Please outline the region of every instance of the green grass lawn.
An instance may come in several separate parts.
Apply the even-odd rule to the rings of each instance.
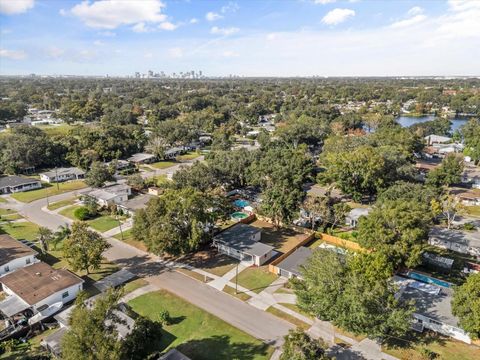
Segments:
[[[200,155],[198,152],[192,151],[193,152],[189,152],[183,155],[177,156],[177,158],[176,159],[180,161],[192,160],[197,158],[201,156]]]
[[[243,360],[258,360],[269,359],[273,351],[272,348],[240,330],[233,327],[220,319],[176,296],[166,291],[159,291],[146,294],[132,300],[128,303],[134,311],[153,320],[158,320],[160,311],[164,310],[168,311],[172,320],[172,324],[163,327],[163,335],[158,344],[158,349],[165,350],[172,348],[176,348],[187,356],[197,360],[228,360],[232,359]]]
[[[123,241],[128,244],[139,249],[143,251],[147,251],[147,248],[144,243],[135,239],[130,228],[129,230],[123,231],[123,239],[121,233],[114,235],[114,238]]]
[[[11,214],[16,213],[16,211],[8,208],[0,208],[0,216],[8,215]]]
[[[0,360],[9,360],[30,359],[43,356],[47,357],[48,353],[39,343],[46,337],[58,330],[58,328],[54,328],[52,329],[48,329],[31,338],[25,343],[19,343],[15,350],[16,351],[5,353],[0,354]]]
[[[476,205],[478,206],[466,206],[465,208],[467,213],[472,216],[480,217],[480,206]]]
[[[72,129],[76,127],[68,124],[62,124],[57,126],[55,125],[42,125],[36,126],[39,128],[44,131],[47,135],[52,136],[61,135],[65,135]]]
[[[251,297],[251,296],[243,292],[236,293],[234,288],[227,285],[226,285],[223,290],[224,292],[233,296],[243,301],[248,301]]]
[[[123,286],[124,295],[125,294],[127,294],[136,290],[140,288],[149,284],[145,279],[140,278],[130,281]]]
[[[0,198],[0,203],[7,203],[7,200],[5,198],[1,197]]]
[[[52,196],[60,194],[71,191],[82,189],[88,186],[83,181],[77,180],[61,183],[59,183],[59,187],[57,189],[57,184],[43,184],[44,187],[40,189],[30,191],[15,193],[10,196],[19,201],[28,203],[37,200],[44,198],[48,196]]]
[[[91,227],[98,231],[103,232],[105,232],[119,226],[119,221],[117,220],[111,216],[107,215],[103,215],[101,216],[87,221]]]
[[[22,216],[17,213],[13,213],[6,215],[2,215],[1,218],[3,220],[17,220],[22,219]]]
[[[429,336],[424,333],[422,334],[415,333],[410,336],[413,337],[413,343],[408,343],[411,347],[401,347],[405,346],[406,342],[397,344],[402,346],[382,346],[383,351],[400,359],[419,360],[425,359],[421,352],[422,348],[425,348],[436,353],[437,355],[436,359],[455,360],[470,360],[480,358],[480,348],[474,345],[470,345],[453,339],[437,335]]]
[[[60,211],[59,212],[60,215],[67,217],[73,220],[78,220],[74,215],[75,210],[81,207],[81,205],[75,205],[68,207]]]
[[[5,223],[0,226],[0,232],[6,233],[16,239],[21,240],[29,240],[31,241],[36,239],[38,232],[38,225],[27,221],[21,222],[15,222]]]
[[[272,306],[270,306],[266,311],[288,322],[304,330],[310,329],[311,325],[287,313],[283,311]]]
[[[163,169],[171,167],[175,165],[176,165],[176,163],[171,161],[159,161],[161,162],[156,162],[149,165],[157,169]]]
[[[273,282],[277,277],[275,274],[268,272],[268,266],[261,267],[251,267],[244,270],[239,273],[238,278],[238,284],[248,289],[257,293],[261,292]],[[234,282],[235,278],[231,281]]]
[[[73,205],[77,199],[76,197],[72,197],[72,198],[67,199],[56,202],[49,204],[48,209],[53,211],[54,210],[70,205]]]

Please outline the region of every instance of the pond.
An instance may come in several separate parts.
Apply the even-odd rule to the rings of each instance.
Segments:
[[[411,116],[399,116],[396,121],[403,127],[409,127],[415,124],[433,120],[435,119],[435,115],[428,115],[419,117]],[[459,129],[463,125],[468,122],[469,118],[463,117],[455,117],[449,119],[451,122],[451,131],[453,132]]]

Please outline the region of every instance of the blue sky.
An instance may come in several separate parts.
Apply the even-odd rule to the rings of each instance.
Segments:
[[[440,75],[480,75],[480,0],[428,1],[304,0],[249,1],[151,0],[69,0],[0,0],[0,74],[26,74],[133,75],[135,71],[144,72],[148,70],[171,72],[201,70],[208,75],[281,76],[355,76]]]

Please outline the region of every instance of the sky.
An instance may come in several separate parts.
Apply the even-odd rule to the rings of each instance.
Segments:
[[[235,1],[183,0],[0,0],[0,75],[24,75],[33,73],[44,75],[100,75],[123,76],[150,70],[168,73],[201,69],[206,76],[227,76],[231,74],[243,76],[480,76],[480,0],[416,1],[318,0],[239,0]]]

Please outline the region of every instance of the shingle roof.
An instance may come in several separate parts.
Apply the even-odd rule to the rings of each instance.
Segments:
[[[301,275],[299,271],[300,270],[300,266],[304,265],[308,259],[312,254],[312,250],[306,247],[299,247],[289,256],[277,265],[279,269],[287,271],[297,276]]]
[[[238,223],[215,236],[214,240],[222,243],[238,251],[256,256],[262,256],[274,249],[272,246],[255,241],[253,237],[258,233],[262,231],[254,226],[247,225],[242,223]]]
[[[44,175],[50,178],[50,177],[54,177],[64,175],[74,174],[77,175],[84,175],[85,173],[84,171],[78,168],[74,167],[71,167],[67,168],[58,168],[55,170],[48,171],[40,174],[40,175]]]
[[[35,255],[38,253],[32,249],[21,242],[15,239],[8,235],[4,234],[0,236],[0,265],[6,264],[15,259],[31,255]]]
[[[62,269],[56,270],[45,263],[40,262],[17,270],[0,278],[0,282],[6,286],[19,297],[24,301],[30,305],[36,304],[51,295],[76,284],[80,284],[85,281],[67,270]]]
[[[15,186],[34,183],[39,183],[39,180],[31,178],[27,178],[18,176],[7,176],[3,177],[0,177],[0,188]]]

